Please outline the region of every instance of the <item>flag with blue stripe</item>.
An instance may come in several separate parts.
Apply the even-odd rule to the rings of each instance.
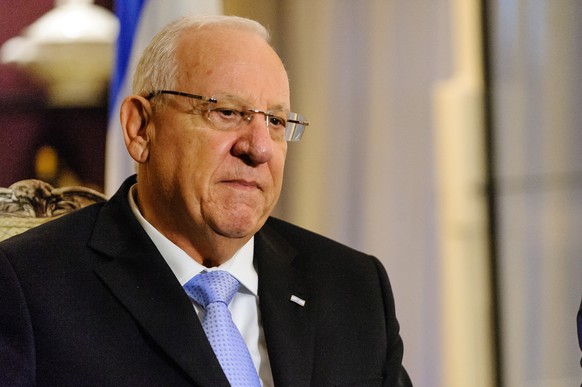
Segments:
[[[124,0],[115,2],[115,13],[120,22],[120,32],[117,40],[115,66],[112,74],[109,107],[109,121],[106,148],[105,183],[105,193],[110,196],[114,193],[125,178],[135,173],[135,163],[127,153],[119,120],[119,108],[124,98],[131,93],[131,85],[133,73],[140,55],[154,35],[167,23],[181,16],[189,14],[222,14],[222,0]]]

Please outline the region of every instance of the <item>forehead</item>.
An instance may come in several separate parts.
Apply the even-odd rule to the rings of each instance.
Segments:
[[[240,98],[257,100],[262,103],[267,99],[269,103],[288,104],[289,96],[289,86],[286,71],[280,59],[273,49],[259,36],[252,32],[230,27],[207,27],[201,30],[185,32],[181,37],[177,50],[179,66],[177,82],[178,86],[192,92],[208,95],[226,94]]]

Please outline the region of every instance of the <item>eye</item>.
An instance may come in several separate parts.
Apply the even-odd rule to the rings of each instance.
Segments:
[[[281,128],[285,128],[286,124],[286,121],[282,118],[273,115],[269,115],[268,121],[269,119],[269,125],[274,127]]]
[[[245,114],[239,110],[228,107],[218,107],[207,111],[210,112],[208,116],[210,120],[218,129],[223,130],[229,130],[239,125]]]
[[[244,113],[237,109],[226,106],[221,106],[213,109],[208,110],[208,117],[210,121],[217,129],[222,130],[230,130],[237,127],[241,122],[244,117]]]
[[[218,117],[216,118],[220,118],[224,120],[236,120],[243,116],[243,113],[240,111],[235,109],[225,108],[215,108],[217,109],[212,109],[212,113]]]

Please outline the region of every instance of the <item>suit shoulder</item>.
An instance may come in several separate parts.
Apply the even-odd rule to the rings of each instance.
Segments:
[[[265,228],[273,230],[295,249],[302,253],[313,255],[317,255],[321,257],[332,256],[336,258],[344,258],[353,259],[354,257],[372,259],[377,261],[377,259],[367,254],[327,237],[293,224],[276,218],[271,217],[266,223]]]

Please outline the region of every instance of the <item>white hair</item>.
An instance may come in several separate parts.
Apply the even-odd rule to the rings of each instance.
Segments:
[[[144,51],[137,66],[133,80],[133,93],[139,95],[146,96],[157,90],[173,88],[177,78],[179,65],[177,58],[177,43],[182,33],[186,30],[199,30],[209,26],[221,26],[234,28],[255,33],[268,43],[271,39],[268,30],[261,24],[253,20],[236,16],[214,15],[212,16],[186,16],[176,20],[165,26],[161,31],[156,34]]]

